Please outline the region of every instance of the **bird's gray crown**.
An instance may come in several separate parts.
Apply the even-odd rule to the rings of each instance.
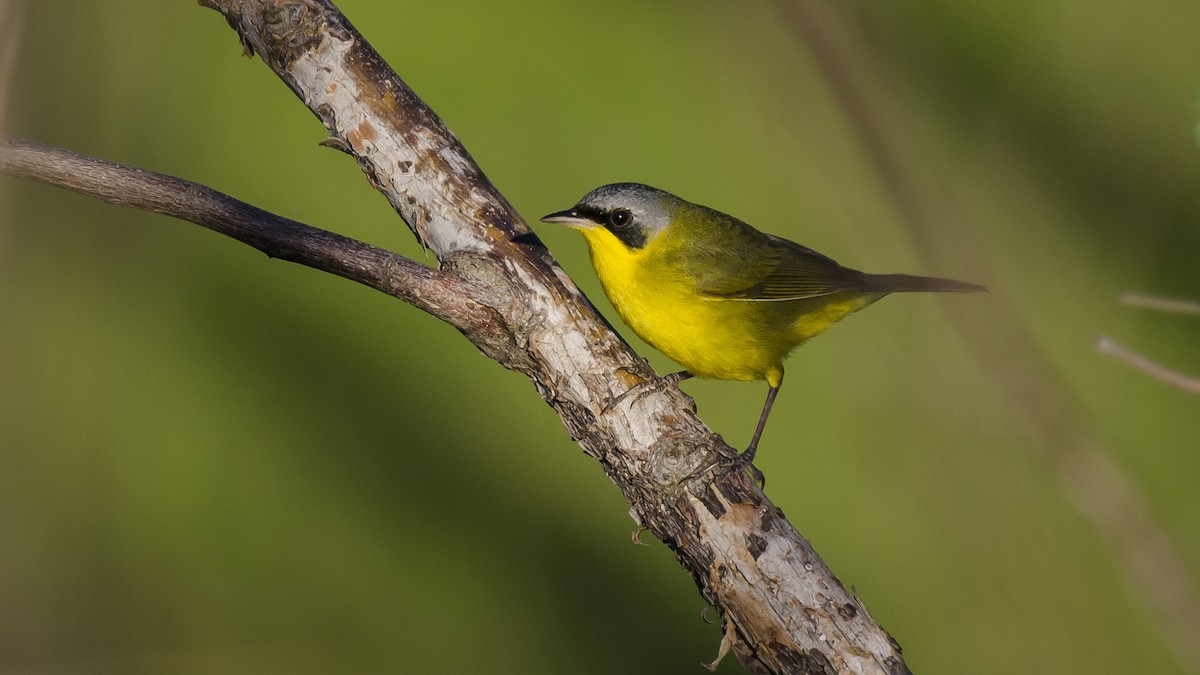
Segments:
[[[639,183],[615,183],[602,186],[591,191],[582,198],[573,210],[592,221],[607,228],[627,245],[633,248],[640,248],[669,225],[675,204],[682,201],[667,192]],[[630,216],[624,223],[613,215],[623,211]]]

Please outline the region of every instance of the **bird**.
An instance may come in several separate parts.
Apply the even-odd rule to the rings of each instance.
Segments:
[[[737,459],[744,466],[751,465],[784,377],[784,361],[793,350],[846,317],[894,292],[986,292],[982,285],[947,279],[899,274],[868,274],[839,264],[830,257],[784,238],[760,231],[737,218],[641,183],[612,183],[591,190],[571,208],[546,215],[540,221],[568,226],[581,232],[589,248],[591,262],[603,290],[623,321],[643,340],[685,369],[664,377],[677,383],[690,377],[738,381],[766,381],[769,389],[750,443]]]

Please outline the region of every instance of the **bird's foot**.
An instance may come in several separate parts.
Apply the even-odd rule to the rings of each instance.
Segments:
[[[765,488],[765,475],[753,464],[756,448],[750,448],[745,451],[726,460],[720,462],[720,466],[727,467],[733,472],[745,471],[752,480],[761,488]]]
[[[601,414],[606,414],[615,408],[624,401],[635,394],[639,396],[653,390],[673,386],[693,376],[686,371],[680,371],[662,376],[644,380],[638,383],[615,398],[604,407]]]

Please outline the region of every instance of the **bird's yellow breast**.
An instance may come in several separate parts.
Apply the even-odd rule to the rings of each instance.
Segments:
[[[605,228],[581,229],[587,241],[596,273],[613,306],[638,336],[698,377],[732,380],[767,380],[775,385],[782,377],[782,361],[792,349],[867,303],[857,298],[823,298],[818,302],[805,301],[759,302],[716,298],[698,293],[693,282],[677,264],[671,264],[671,246],[666,232],[644,249],[630,249]]]

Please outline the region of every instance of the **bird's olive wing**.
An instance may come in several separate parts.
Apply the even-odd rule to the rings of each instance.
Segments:
[[[810,298],[861,288],[864,275],[858,271],[843,267],[830,258],[808,248],[785,239],[752,230],[739,228],[736,238],[741,240],[741,245],[725,249],[736,253],[724,255],[723,261],[712,261],[707,270],[696,270],[697,290],[705,295],[730,299],[756,301],[777,301]]]

